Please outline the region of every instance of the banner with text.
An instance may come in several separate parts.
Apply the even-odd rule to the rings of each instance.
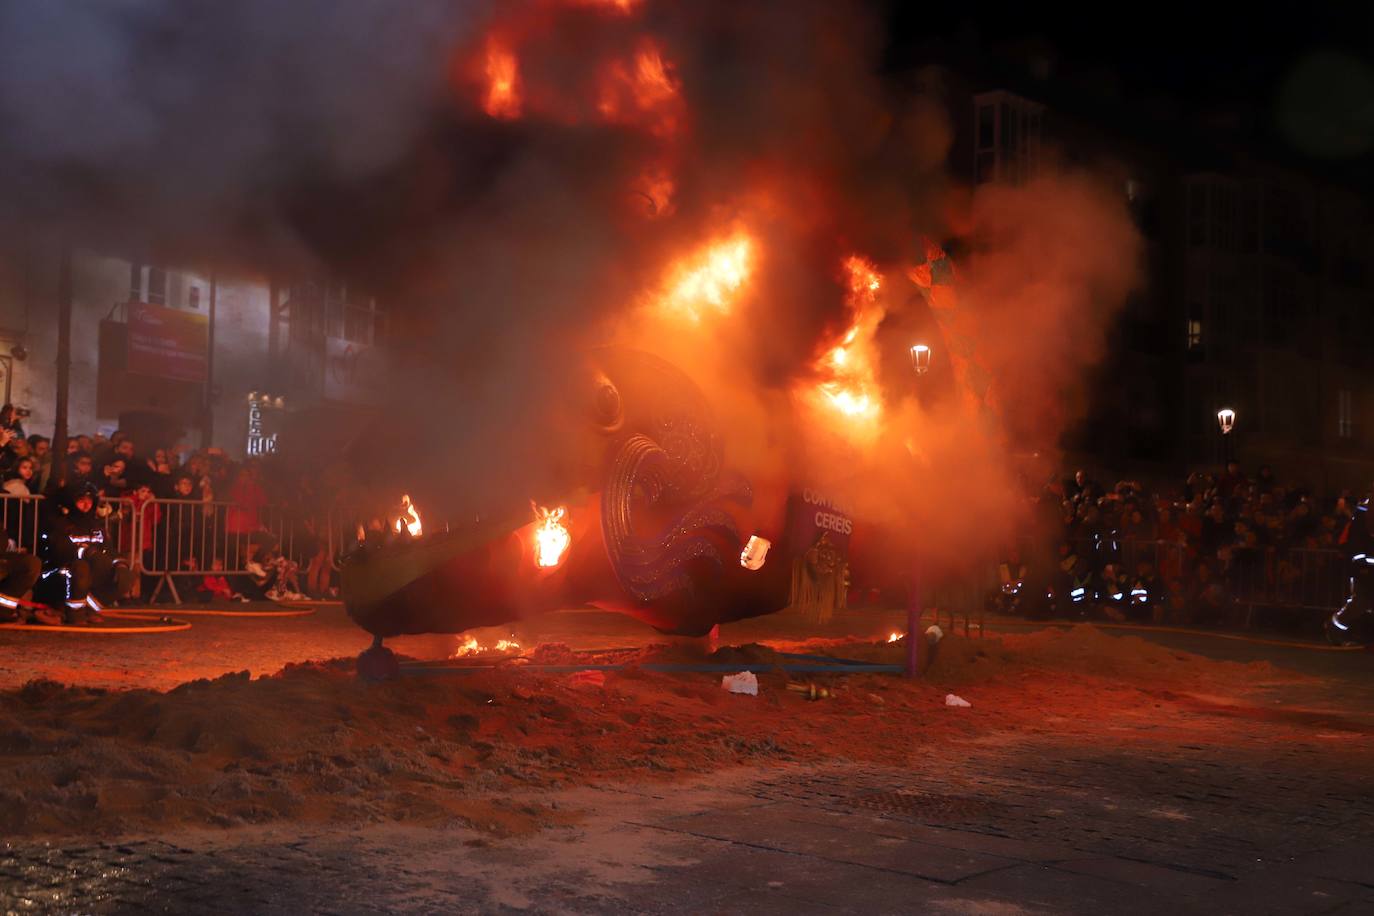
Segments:
[[[806,487],[800,493],[794,492],[789,499],[790,536],[797,550],[804,552],[817,542],[823,534],[842,553],[847,553],[853,529],[852,513],[846,504]]]
[[[128,344],[127,357],[127,372],[191,382],[205,382],[207,375],[208,338],[208,317],[202,314],[136,302],[127,305]]]

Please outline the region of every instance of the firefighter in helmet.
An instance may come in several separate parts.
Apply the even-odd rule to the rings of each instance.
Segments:
[[[1371,499],[1365,498],[1356,508],[1339,538],[1339,543],[1348,553],[1351,567],[1349,594],[1343,606],[1328,619],[1326,629],[1329,641],[1338,645],[1374,645],[1374,532],[1371,532],[1370,511]]]
[[[43,563],[42,577],[35,591],[35,599],[52,608],[62,611],[67,623],[88,623],[97,621],[104,606],[116,602],[128,593],[133,576],[125,559],[118,557],[106,542],[104,518],[98,513],[99,493],[91,483],[83,483],[62,490],[40,537],[39,555]]]

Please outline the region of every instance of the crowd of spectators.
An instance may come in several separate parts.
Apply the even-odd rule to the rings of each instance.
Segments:
[[[20,414],[8,405],[0,409],[0,482],[6,496],[45,496],[46,512],[61,511],[61,496],[86,489],[100,496],[98,511],[115,533],[114,550],[140,558],[129,599],[149,598],[169,566],[175,566],[182,598],[250,600],[337,596],[337,558],[307,513],[292,513],[289,531],[267,519],[268,506],[298,505],[313,494],[313,485],[272,473],[273,467],[257,458],[234,461],[221,448],[209,447],[180,454],[167,448],[143,448],[122,430],[106,435],[70,435],[60,462],[48,437],[25,434]],[[38,502],[16,501],[5,506],[3,517],[11,551],[31,551],[44,523]],[[135,550],[129,539],[142,538]]]
[[[1322,500],[1305,487],[1285,484],[1266,465],[1251,477],[1233,460],[1218,474],[1196,472],[1170,490],[1147,491],[1138,481],[1120,481],[1108,489],[1083,470],[1048,484],[1040,495],[1041,528],[1058,547],[1051,576],[1063,591],[1081,587],[1088,596],[1129,595],[1134,587],[1149,595],[1148,607],[1126,607],[1124,615],[1174,623],[1226,623],[1239,604],[1256,604],[1276,594],[1294,594],[1296,584],[1333,588],[1343,580],[1339,561],[1332,552],[1359,501],[1349,490]],[[1310,595],[1325,602],[1336,596]]]

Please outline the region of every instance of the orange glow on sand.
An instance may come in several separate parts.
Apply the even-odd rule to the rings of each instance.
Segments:
[[[728,313],[750,275],[754,254],[753,239],[741,231],[727,238],[713,242],[695,254],[676,263],[669,271],[669,281],[661,298],[662,306],[698,322],[706,311]]]

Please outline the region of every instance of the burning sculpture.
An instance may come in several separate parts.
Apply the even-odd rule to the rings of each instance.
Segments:
[[[491,520],[467,528],[401,539],[384,546],[360,550],[348,557],[341,576],[347,613],[361,626],[378,637],[422,633],[457,633],[476,627],[508,623],[534,613],[583,603],[626,613],[670,634],[701,636],[720,623],[771,613],[787,606],[793,585],[784,482],[752,483],[726,466],[722,441],[702,392],[683,372],[655,356],[634,350],[607,348],[590,352],[580,386],[587,405],[584,479],[569,482],[571,492],[552,509],[534,505],[534,517]],[[408,531],[419,533],[419,519],[407,500]]]

